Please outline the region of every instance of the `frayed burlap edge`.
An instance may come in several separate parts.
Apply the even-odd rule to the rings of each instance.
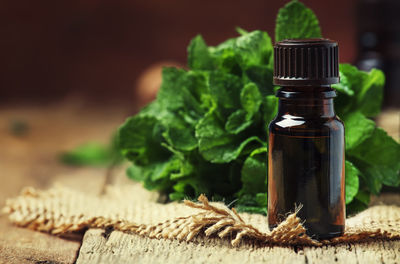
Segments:
[[[373,239],[400,239],[400,208],[393,206],[375,206],[347,220],[345,235],[330,240],[322,241],[315,241],[305,234],[305,229],[295,212],[289,215],[284,222],[270,232],[262,232],[254,226],[248,223],[233,208],[232,210],[221,204],[217,206],[209,203],[208,199],[202,194],[198,199],[200,203],[196,203],[189,201],[183,201],[186,206],[200,210],[200,213],[194,213],[188,216],[178,217],[155,224],[140,224],[127,220],[120,216],[108,215],[102,215],[101,210],[93,216],[86,214],[85,210],[72,214],[74,206],[85,204],[91,204],[99,198],[82,195],[77,197],[77,193],[64,188],[57,188],[46,191],[39,191],[29,187],[17,198],[8,200],[3,212],[9,214],[9,220],[19,226],[56,235],[63,235],[73,232],[77,232],[91,228],[111,228],[119,231],[133,233],[152,238],[176,239],[190,241],[196,236],[201,235],[209,236],[216,235],[222,239],[230,239],[233,246],[239,245],[245,238],[262,244],[293,245],[303,245],[318,246],[330,244],[353,242],[360,242]]]

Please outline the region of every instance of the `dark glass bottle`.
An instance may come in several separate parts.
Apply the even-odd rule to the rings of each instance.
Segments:
[[[270,228],[276,227],[291,212],[295,211],[297,206],[302,206],[297,215],[304,221],[307,234],[317,239],[326,239],[342,235],[344,231],[345,221],[344,128],[342,121],[335,115],[333,100],[336,94],[330,85],[339,81],[338,72],[338,54],[337,43],[326,39],[309,39],[307,40],[287,40],[277,43],[274,48],[275,56],[274,83],[282,88],[276,93],[279,100],[278,114],[269,126],[269,160],[268,183],[268,219]]]

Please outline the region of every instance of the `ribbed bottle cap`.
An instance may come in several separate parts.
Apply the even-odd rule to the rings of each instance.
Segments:
[[[331,85],[339,82],[338,57],[338,43],[328,39],[291,39],[278,42],[274,47],[274,84],[282,86],[308,86]]]

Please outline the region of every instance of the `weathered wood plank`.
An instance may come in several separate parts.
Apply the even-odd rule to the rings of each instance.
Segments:
[[[32,186],[40,188],[47,188],[56,182],[87,192],[99,193],[104,180],[105,169],[80,169],[63,166],[58,159],[59,153],[72,148],[87,141],[95,141],[108,142],[111,135],[115,129],[124,119],[126,111],[118,108],[110,109],[89,109],[78,102],[65,102],[60,104],[32,107],[2,107],[0,114],[0,144],[1,148],[0,155],[0,208],[4,207],[5,199],[17,195],[24,186]],[[13,226],[7,220],[4,215],[0,219],[0,263],[74,263],[81,241],[70,241],[41,233]],[[19,136],[12,133],[12,124],[15,120],[25,122],[29,128],[23,136]]]
[[[130,262],[139,263],[162,263],[166,264],[187,263],[304,263],[305,257],[301,254],[297,254],[292,248],[278,247],[266,247],[246,246],[239,249],[232,246],[228,241],[214,238],[204,240],[198,239],[188,243],[175,240],[160,240],[134,235],[125,234],[117,231],[113,232],[107,237],[103,230],[93,229],[86,232],[83,243],[80,250],[77,264],[82,263],[126,263]]]
[[[207,239],[198,239],[192,242],[180,242],[176,240],[150,239],[145,237],[117,232],[106,233],[104,230],[92,229],[86,232],[76,263],[125,263],[129,262],[142,263],[162,263],[166,264],[187,263],[281,263],[300,264],[322,263],[326,264],[335,263],[400,263],[400,241],[381,241],[357,244],[346,244],[334,246],[319,247],[309,247],[302,249],[296,249],[284,247],[261,247],[248,245],[238,248],[232,247],[229,242],[215,238]]]
[[[400,241],[376,241],[378,242],[373,242],[358,244],[355,245],[355,249],[357,257],[358,263],[380,263],[384,264],[393,263],[400,263]]]
[[[306,263],[336,263],[334,262],[341,263],[354,264],[358,263],[356,253],[354,249],[354,245],[350,244],[346,244],[344,245],[330,246],[326,246],[318,248],[305,248],[304,250],[306,258]]]
[[[0,217],[0,263],[39,263],[47,261],[51,261],[55,263],[73,263],[80,246],[80,241],[71,241],[26,229],[13,226],[9,223],[5,216]]]

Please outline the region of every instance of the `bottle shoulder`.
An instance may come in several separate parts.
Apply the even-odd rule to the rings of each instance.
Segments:
[[[287,115],[277,116],[269,125],[269,132],[276,133],[289,134],[304,133],[327,134],[332,134],[333,132],[344,133],[344,124],[338,116],[329,117],[311,118],[307,118],[295,116]]]

